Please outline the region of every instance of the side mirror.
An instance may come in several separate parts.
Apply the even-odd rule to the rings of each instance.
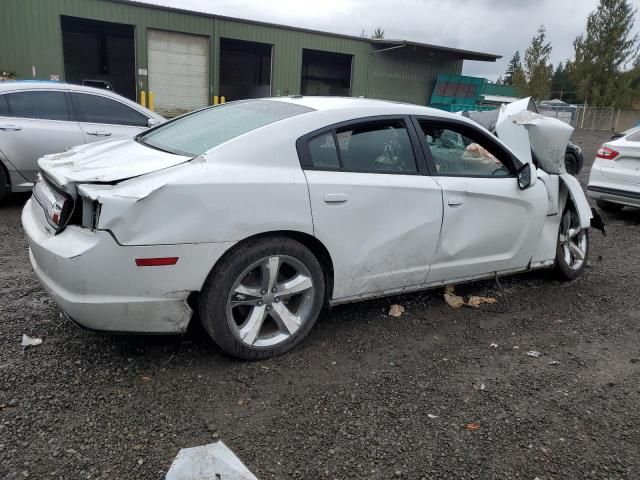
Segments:
[[[153,127],[161,123],[160,121],[154,118],[149,118],[148,121],[148,125],[149,127]]]
[[[532,182],[532,172],[530,163],[526,163],[520,167],[517,172],[517,179],[519,188],[522,190],[526,189],[531,186]]]

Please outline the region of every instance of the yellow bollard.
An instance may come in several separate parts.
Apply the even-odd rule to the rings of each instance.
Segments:
[[[146,92],[142,90],[140,92],[140,104],[144,107],[146,107]]]
[[[225,98],[226,97],[222,96],[220,98],[220,103],[223,104],[225,103]]]
[[[149,110],[154,111],[154,93],[151,91],[149,91],[148,100],[148,106]]]
[[[214,95],[213,98],[213,104],[214,106],[219,104],[219,99],[218,95]]]

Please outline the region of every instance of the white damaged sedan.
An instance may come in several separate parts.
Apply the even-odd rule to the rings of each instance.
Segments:
[[[324,306],[542,268],[555,268],[560,276],[571,280],[583,272],[588,254],[591,212],[579,183],[564,170],[564,151],[572,129],[518,107],[502,108],[495,135],[467,118],[420,106],[353,98],[295,97],[237,101],[193,112],[127,140],[109,140],[40,159],[41,174],[21,217],[29,241],[31,263],[44,288],[74,322],[92,329],[120,332],[184,333],[195,311],[214,341],[229,354],[246,359],[264,358],[290,351],[309,332]]]

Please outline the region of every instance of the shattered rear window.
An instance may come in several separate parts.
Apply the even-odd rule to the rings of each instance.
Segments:
[[[197,156],[227,141],[261,127],[294,116],[313,111],[313,109],[293,103],[269,100],[244,100],[225,104],[201,110],[172,121],[136,138],[139,142],[154,148],[182,155]]]

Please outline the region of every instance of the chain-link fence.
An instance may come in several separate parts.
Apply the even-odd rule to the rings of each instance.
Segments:
[[[602,130],[620,132],[640,124],[640,110],[628,109],[617,109],[610,107],[586,107],[582,105],[538,105],[539,112],[543,115],[556,118],[569,124],[575,128],[579,128],[591,130]]]

